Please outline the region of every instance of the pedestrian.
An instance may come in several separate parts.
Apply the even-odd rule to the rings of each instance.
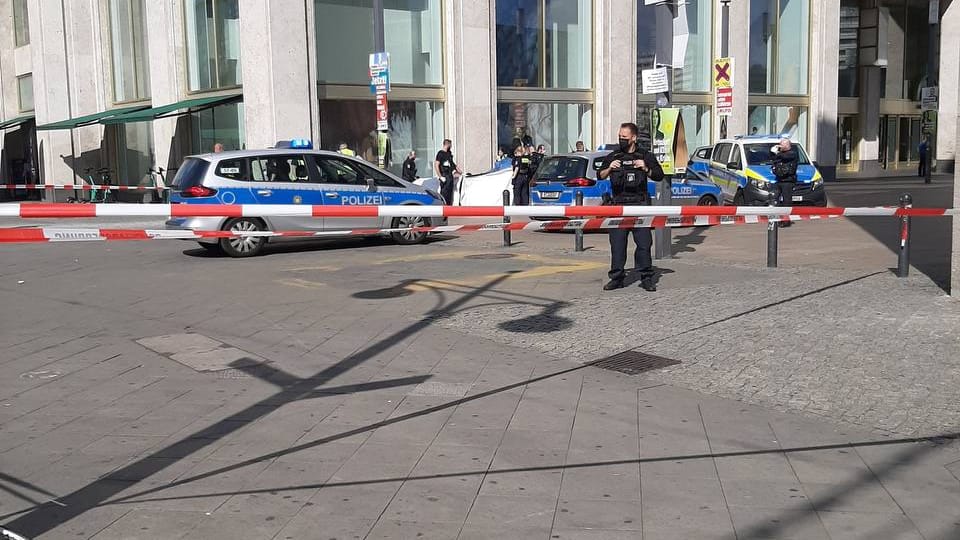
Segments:
[[[771,161],[771,168],[776,181],[774,185],[774,196],[778,206],[792,206],[792,195],[797,182],[797,172],[799,157],[797,150],[793,148],[789,138],[782,138],[778,144],[770,149],[773,154]],[[791,221],[783,221],[780,226],[787,227],[791,226]]]
[[[579,152],[584,152],[586,151],[584,142],[582,141],[577,141],[575,144],[575,148],[574,152],[581,153]]]
[[[416,155],[416,150],[411,150],[402,165],[402,178],[407,181],[413,183],[417,178]]]
[[[639,148],[637,140],[639,129],[636,124],[628,122],[621,124],[618,136],[619,148],[604,158],[599,175],[600,179],[610,179],[612,194],[605,196],[605,204],[620,205],[649,205],[648,180],[660,181],[665,177],[661,166],[654,155],[650,152]],[[651,254],[652,236],[650,228],[618,229],[610,229],[609,236],[611,248],[611,268],[608,274],[610,281],[602,288],[607,291],[623,288],[626,275],[624,267],[626,262],[628,237],[632,233],[635,245],[635,272],[639,273],[642,289],[652,292],[656,290]]]
[[[447,205],[452,205],[455,191],[455,174],[462,173],[458,165],[455,163],[452,151],[452,141],[449,139],[444,139],[441,148],[436,155],[434,165],[434,171],[436,175],[441,178],[442,186],[442,190],[441,194]]]
[[[524,206],[529,204],[529,185],[533,170],[533,159],[530,154],[529,149],[522,146],[518,146],[514,153],[512,179],[513,195],[512,204],[516,206]]]
[[[919,153],[918,176],[925,177],[928,163],[929,142],[927,137],[924,137],[921,142],[918,149]]]
[[[340,142],[338,148],[338,153],[343,155],[350,156],[356,156],[356,153],[348,147],[348,145],[344,142]]]
[[[222,153],[224,150],[224,145],[218,142],[213,145],[213,153]]]

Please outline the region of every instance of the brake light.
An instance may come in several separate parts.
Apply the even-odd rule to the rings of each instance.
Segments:
[[[588,178],[575,178],[570,180],[565,183],[565,186],[570,187],[591,187],[596,185],[596,181]]]
[[[181,196],[186,198],[190,198],[209,197],[214,195],[218,192],[215,190],[204,186],[197,185],[186,188],[181,192]]]

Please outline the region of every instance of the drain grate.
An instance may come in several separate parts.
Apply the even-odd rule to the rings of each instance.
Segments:
[[[605,358],[588,363],[587,365],[631,375],[636,375],[648,371],[659,369],[682,363],[678,360],[648,354],[633,350],[628,350]]]
[[[512,258],[516,256],[515,254],[501,253],[489,253],[483,254],[468,255],[464,257],[465,259],[478,260],[484,260],[505,259]]]

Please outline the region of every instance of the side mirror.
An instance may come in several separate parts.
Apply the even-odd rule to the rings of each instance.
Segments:
[[[367,180],[366,178],[367,187],[367,191],[370,192],[377,192],[378,188],[377,187],[374,179],[372,178],[368,178]]]
[[[727,169],[732,170],[740,170],[741,168],[739,163],[737,162],[728,162],[727,165]]]

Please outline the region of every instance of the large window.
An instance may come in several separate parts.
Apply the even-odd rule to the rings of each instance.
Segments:
[[[838,71],[838,91],[840,97],[855,97],[859,95],[858,88],[858,49],[859,43],[858,34],[860,9],[858,0],[842,0],[839,14],[840,20],[839,62]]]
[[[710,0],[689,0],[684,3],[675,23],[686,29],[686,46],[683,52],[683,65],[675,67],[673,75],[673,92],[698,92],[703,93],[711,91],[712,56],[712,5]],[[637,2],[638,20],[637,44],[638,48],[638,68],[649,69],[658,64],[671,65],[673,58],[657,58],[658,26],[658,11],[665,9],[665,6],[646,5],[641,2]],[[674,40],[677,45],[683,40]],[[661,29],[664,22],[660,22]]]
[[[149,57],[146,47],[144,0],[110,0],[110,17],[114,102],[126,102],[143,100],[150,98]]]
[[[244,130],[243,103],[234,103],[210,108],[191,114],[191,124],[193,131],[192,141],[194,153],[200,153],[211,152],[217,143],[223,144],[224,150],[243,150],[245,138]]]
[[[239,18],[238,0],[186,0],[186,34],[190,91],[200,91],[221,88],[235,87],[241,85]]]
[[[497,85],[503,87],[525,87],[587,89],[592,88],[592,0],[496,0],[496,13]]]
[[[34,102],[33,89],[32,74],[29,74],[17,77],[18,99],[19,112],[28,112],[34,110]]]
[[[391,83],[413,85],[441,85],[443,81],[443,58],[440,0],[384,0],[384,34],[385,52],[390,53],[390,69]],[[366,84],[369,80],[368,65],[369,55],[373,50],[373,24],[374,16],[372,0],[314,0],[317,43],[318,81],[327,84]]]
[[[443,103],[433,101],[390,101],[388,105],[389,115],[389,141],[387,168],[394,172],[399,172],[402,162],[411,150],[417,150],[419,173],[423,176],[431,176],[432,157],[439,148],[444,136]],[[336,151],[340,143],[344,143],[361,157],[372,163],[377,163],[379,154],[376,127],[376,108],[374,100],[320,100],[320,111],[322,148]]]
[[[545,144],[547,154],[573,151],[577,141],[583,141],[588,148],[592,147],[592,105],[583,103],[501,103],[497,106],[498,132],[498,145],[507,151],[514,146],[517,139],[529,137],[534,145]]]
[[[153,165],[154,156],[152,124],[147,122],[121,124],[119,132],[120,139],[118,147],[118,164],[119,180],[122,185],[137,185],[149,174],[149,170]]]
[[[748,111],[750,132],[757,134],[771,134],[788,135],[793,141],[799,141],[802,145],[807,143],[807,108],[802,106],[751,106]]]
[[[806,95],[808,90],[809,43],[809,0],[750,0],[750,41],[749,88],[750,93],[797,95]]]
[[[15,46],[18,47],[26,45],[30,43],[29,25],[28,16],[28,0],[13,0],[13,16],[15,40]]]

